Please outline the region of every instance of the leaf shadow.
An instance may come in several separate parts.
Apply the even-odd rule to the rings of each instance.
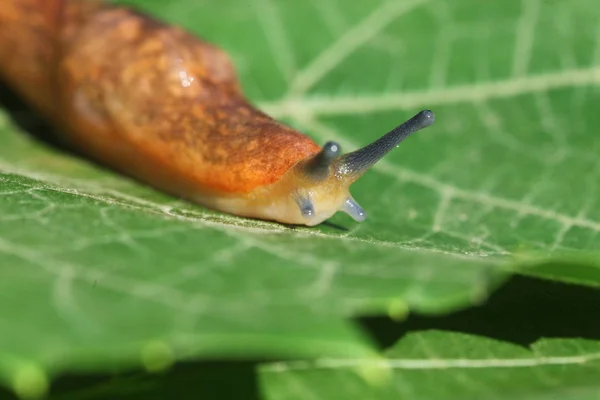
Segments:
[[[104,374],[77,375],[73,374],[58,378],[53,384],[47,400],[93,400],[103,399],[120,400],[165,399],[174,400],[194,398],[200,398],[204,400],[235,399],[260,400],[260,396],[257,383],[255,369],[258,361],[200,361],[196,362],[181,362],[165,372],[154,374],[138,371],[114,375]],[[18,400],[15,396],[4,389],[0,388],[0,400]]]
[[[315,227],[309,227],[307,228],[313,230],[323,228],[327,228],[335,231],[346,232],[351,231],[346,227],[328,220],[325,220],[319,225]],[[280,224],[291,231],[306,230],[307,226],[296,224],[298,225],[280,223]]]
[[[433,317],[416,314],[410,315],[404,322],[396,322],[386,317],[368,317],[358,319],[364,329],[371,334],[383,349],[392,345],[408,332],[428,330],[446,330],[478,335],[527,347],[542,338],[562,338],[573,337],[600,340],[600,326],[595,318],[600,310],[600,290],[584,286],[575,285],[517,275],[512,278],[502,287],[493,294],[485,304],[469,308],[446,315]]]
[[[325,227],[326,226],[335,230],[346,232],[350,232],[348,228],[336,223],[334,223],[330,221],[325,221],[322,223]]]
[[[62,144],[57,133],[57,129],[46,120],[9,86],[4,81],[0,80],[0,108],[7,112],[13,123],[17,125],[20,129],[32,139],[36,140],[56,150],[73,155],[78,155],[73,151]]]

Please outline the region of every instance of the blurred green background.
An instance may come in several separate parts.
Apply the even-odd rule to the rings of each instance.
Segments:
[[[0,148],[0,375],[7,388],[29,397],[40,395],[54,378],[51,396],[63,399],[196,397],[265,399],[496,398],[509,394],[521,398],[596,398],[600,331],[594,323],[598,310],[600,205],[595,194],[599,175],[597,128],[600,73],[600,10],[592,0],[482,2],[474,0],[311,0],[210,0],[144,1],[124,1],[222,46],[232,58],[247,96],[256,105],[314,138],[319,143],[338,140],[346,152],[365,145],[425,107],[436,112],[436,124],[406,141],[352,187],[353,195],[366,210],[369,218],[359,225],[343,214],[316,228],[290,227],[226,215],[172,198],[47,142],[52,130],[3,86],[1,90]],[[374,363],[373,358],[382,353],[389,361]],[[513,272],[519,276],[502,286]]]

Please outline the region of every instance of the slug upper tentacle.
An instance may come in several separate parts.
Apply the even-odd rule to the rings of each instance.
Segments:
[[[339,211],[345,212],[357,221],[364,221],[366,214],[350,194],[349,187],[374,164],[409,135],[434,123],[433,112],[425,110],[362,149],[343,155],[339,143],[327,142],[321,148],[311,138],[257,110],[243,95],[230,59],[221,49],[179,28],[159,21],[138,11],[97,0],[5,0],[0,9],[0,76],[61,130],[63,141],[92,158],[159,189],[217,210],[241,216],[312,226],[320,223]]]
[[[395,128],[374,142],[360,149],[342,156],[336,163],[338,172],[349,179],[355,180],[359,177],[402,141],[412,134],[433,124],[435,117],[431,110],[423,110],[405,122]]]

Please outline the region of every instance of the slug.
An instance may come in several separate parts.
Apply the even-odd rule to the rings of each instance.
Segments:
[[[0,6],[0,78],[59,130],[62,142],[88,157],[165,192],[225,213],[287,224],[315,226],[341,210],[358,222],[365,220],[365,212],[350,194],[349,187],[373,165],[409,135],[432,124],[435,118],[431,111],[424,110],[365,147],[342,156],[339,143],[327,142],[321,147],[306,135],[270,117],[256,108],[245,98],[228,55],[218,47],[182,29],[130,8],[95,0],[3,0]]]

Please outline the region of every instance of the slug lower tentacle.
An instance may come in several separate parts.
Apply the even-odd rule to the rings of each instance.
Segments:
[[[431,124],[434,118],[430,111],[423,111],[368,146],[343,156],[338,143],[328,142],[321,148],[309,137],[259,111],[247,101],[241,90],[229,57],[217,47],[177,27],[166,24],[134,10],[93,0],[5,0],[0,9],[0,76],[54,124],[60,127],[63,140],[81,153],[162,190],[220,211],[242,216],[310,226],[321,223],[338,211],[344,211],[357,221],[365,220],[365,212],[350,195],[349,186],[384,155],[410,134]]]

